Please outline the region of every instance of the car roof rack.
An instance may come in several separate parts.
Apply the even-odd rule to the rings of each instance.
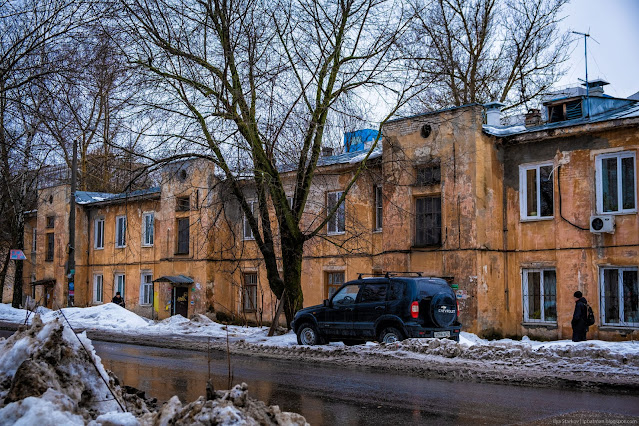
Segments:
[[[381,277],[390,278],[391,276],[395,277],[396,276],[400,276],[413,275],[417,277],[423,277],[422,272],[416,271],[387,271],[384,273],[380,272],[376,273],[358,273],[358,279],[361,280],[363,276]]]

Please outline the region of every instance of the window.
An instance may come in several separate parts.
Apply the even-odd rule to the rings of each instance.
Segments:
[[[247,218],[245,214],[243,217],[243,239],[246,240],[252,240],[254,239],[254,235]],[[254,214],[255,210],[255,201],[249,201],[247,202],[252,213]]]
[[[529,219],[552,218],[554,214],[553,163],[545,163],[536,165],[520,166],[520,217],[523,219]]]
[[[439,163],[434,163],[425,166],[421,166],[417,167],[416,172],[416,186],[427,186],[441,183],[441,169]]]
[[[94,276],[93,289],[93,302],[96,303],[103,303],[103,275],[101,274],[95,274]]]
[[[522,274],[523,300],[524,322],[536,322],[557,323],[556,293],[556,273],[554,269],[523,269]]]
[[[124,298],[125,294],[125,275],[123,274],[117,273],[119,274],[115,274],[115,293],[120,292],[123,298]]]
[[[47,216],[46,219],[46,228],[52,229],[53,228],[54,228],[55,221],[55,217],[53,216]]]
[[[105,223],[104,218],[96,218],[94,225],[94,249],[104,249],[104,227]]]
[[[151,273],[143,272],[141,276],[140,297],[140,305],[151,305],[153,302],[153,288],[152,275]]]
[[[148,212],[143,214],[142,219],[142,245],[148,247],[153,246],[154,242],[154,212]]]
[[[379,232],[382,228],[383,218],[383,199],[382,186],[375,186],[375,230]]]
[[[244,312],[255,312],[257,307],[257,281],[258,283],[257,273],[245,273],[243,277],[244,278],[243,295],[243,306]]]
[[[602,323],[606,325],[639,327],[639,296],[638,269],[635,267],[617,268],[601,268],[600,273],[602,319]]]
[[[570,120],[580,118],[583,116],[582,109],[582,102],[580,99],[569,102],[561,104],[550,106],[548,109],[549,122],[556,122]]]
[[[121,248],[126,246],[126,216],[116,216],[116,247]]]
[[[345,199],[339,206],[332,217],[330,219],[328,223],[328,234],[340,234],[345,232]],[[343,192],[339,191],[340,192],[329,192],[327,195],[327,215],[333,209],[339,200],[342,196]]]
[[[53,261],[54,257],[54,233],[48,233],[46,234],[47,238],[47,248],[45,260],[48,261]]]
[[[184,197],[177,197],[176,200],[176,211],[189,211],[190,209],[190,199],[189,195]]]
[[[636,177],[635,152],[622,152],[619,153],[600,155],[596,157],[596,180],[597,210],[599,214],[610,213],[623,213],[636,211]]]
[[[344,271],[339,272],[327,272],[327,277],[326,294],[325,292],[326,298],[330,298],[339,288],[344,282]]]
[[[189,254],[189,242],[190,238],[189,233],[189,218],[178,218],[177,221],[177,249],[176,254]]]
[[[352,284],[344,287],[339,291],[335,295],[332,300],[334,306],[342,306],[351,305],[355,303],[361,284]]]
[[[32,251],[34,254],[37,250],[37,229],[35,228],[33,228],[32,233]]]
[[[388,286],[384,282],[379,284],[367,284],[362,291],[362,294],[359,303],[386,302],[386,295]]]
[[[441,196],[435,197],[426,197],[416,198],[415,203],[415,221],[415,246],[424,246],[441,245]]]

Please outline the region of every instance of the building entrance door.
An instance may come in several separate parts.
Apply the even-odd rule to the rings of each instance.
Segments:
[[[173,310],[172,315],[181,315],[186,318],[188,318],[188,287],[177,287],[177,286],[173,288],[172,306]]]

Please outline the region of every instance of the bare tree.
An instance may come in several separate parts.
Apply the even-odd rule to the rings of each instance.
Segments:
[[[341,199],[308,230],[302,222],[326,130],[340,115],[340,101],[377,102],[382,98],[390,102],[383,109],[394,111],[408,96],[406,89],[411,83],[396,57],[394,48],[407,23],[402,2],[379,0],[301,0],[279,1],[245,0],[152,0],[148,1],[124,0],[131,38],[137,41],[134,59],[155,76],[156,89],[163,89],[156,102],[161,108],[173,111],[177,119],[172,128],[181,128],[179,152],[209,158],[224,174],[230,190],[238,201],[252,231],[262,256],[270,288],[279,299],[286,288],[285,312],[288,322],[302,305],[301,279],[304,244],[322,232],[365,166],[366,160],[347,186]],[[295,171],[293,199],[291,205],[278,165],[293,164]],[[254,216],[246,191],[247,181],[238,177],[237,163],[246,165],[257,202],[257,211]],[[283,260],[283,277],[278,271],[278,257]],[[183,107],[176,108],[175,98]],[[270,220],[274,211],[277,220]]]
[[[33,200],[29,195],[36,177],[28,170],[36,170],[43,155],[39,150],[42,145],[39,140],[43,123],[36,112],[42,105],[47,96],[44,87],[49,77],[55,73],[58,56],[62,43],[69,38],[78,27],[79,17],[86,16],[89,9],[89,3],[66,0],[26,0],[22,1],[3,1],[0,14],[0,194],[3,206],[4,217],[10,230],[6,244],[13,248],[23,249],[24,215]],[[22,301],[22,262],[17,262],[14,281],[13,306],[18,307]],[[0,287],[4,287],[4,274],[0,279]]]
[[[412,106],[436,109],[478,102],[483,103],[496,100],[508,104],[510,108],[523,105],[545,93],[559,78],[563,72],[561,66],[568,56],[568,34],[560,34],[558,25],[562,18],[562,8],[569,0],[542,0],[538,1],[516,0],[412,0],[415,17],[412,34],[404,48],[415,68],[429,82],[429,86]]]

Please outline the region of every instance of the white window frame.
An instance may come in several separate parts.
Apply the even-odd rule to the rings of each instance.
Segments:
[[[337,209],[327,224],[327,235],[341,235],[345,233],[346,219],[345,209],[346,201],[344,198],[344,200]],[[328,192],[326,196],[326,210],[328,215],[330,213],[331,205],[330,198],[333,197],[335,198],[334,202],[337,203],[342,196],[343,191],[335,191],[331,192]],[[341,230],[339,227],[339,219],[340,213],[344,218],[343,227]],[[332,227],[335,230],[331,230]]]
[[[103,274],[97,273],[93,275],[93,304],[102,304],[104,299],[104,283]]]
[[[637,166],[636,155],[634,151],[624,151],[597,155],[595,160],[596,174],[596,208],[598,214],[612,215],[617,214],[624,214],[637,212]],[[618,211],[604,211],[603,204],[602,160],[612,158],[616,158],[618,167],[617,183]],[[633,158],[633,180],[635,188],[634,189],[634,208],[630,209],[623,209],[623,193],[621,167],[621,160],[624,158]]]
[[[114,296],[119,291],[121,292],[121,296],[124,298],[125,294],[126,282],[126,278],[124,273],[117,273],[115,274],[114,275],[114,285],[113,292]],[[122,280],[121,285],[121,291],[120,289],[120,285],[119,281]]]
[[[104,249],[104,239],[105,235],[104,233],[105,225],[105,221],[104,217],[99,217],[94,220],[94,249],[98,250],[100,249]],[[101,239],[98,234],[101,229]]]
[[[525,221],[536,220],[549,220],[554,218],[554,211],[555,207],[554,198],[554,168],[551,174],[551,179],[553,184],[552,195],[553,204],[552,208],[553,214],[549,216],[541,216],[541,191],[540,168],[543,167],[554,167],[553,161],[532,164],[520,165],[519,168],[519,184],[520,192],[519,196],[520,200],[520,218]],[[527,179],[527,171],[534,169],[536,173],[537,207],[537,214],[529,216],[527,203],[528,199],[527,194],[528,190]]]
[[[115,237],[115,248],[122,248],[126,247],[126,237],[127,219],[126,215],[116,216]],[[120,235],[119,230],[123,223],[122,236],[123,241],[120,241],[119,237]]]
[[[142,247],[152,247],[154,244],[154,224],[155,220],[153,211],[149,212],[144,212],[142,216]],[[150,236],[147,232],[147,221],[149,217],[151,222],[150,225]]]
[[[244,213],[243,218],[243,231],[242,229],[243,240],[255,240],[255,238],[252,230],[248,223],[248,221],[246,216]],[[247,203],[251,207],[251,211],[254,215],[255,209],[255,205],[256,201],[254,200],[248,200]]]
[[[383,223],[383,191],[381,185],[376,185],[374,188],[374,192],[375,212],[374,216],[375,224],[374,231],[378,232],[382,231]]]
[[[602,326],[618,327],[639,328],[639,322],[631,323],[624,322],[625,312],[624,305],[623,282],[623,271],[632,271],[637,272],[639,268],[633,267],[601,266],[599,271],[600,291],[600,314]],[[619,322],[613,323],[607,322],[605,300],[605,294],[604,271],[607,269],[616,269],[618,272],[618,283],[617,287],[619,304],[618,308],[619,316]]]
[[[142,271],[140,278],[140,291],[139,304],[142,306],[149,306],[153,305],[154,292],[153,285],[153,276],[151,272],[147,271]],[[146,300],[145,296],[147,287],[151,287],[150,288],[149,296],[150,300]],[[149,277],[148,283],[145,281],[145,277]]]
[[[557,289],[557,273],[555,268],[524,268],[521,270],[522,278],[522,288],[523,320],[526,323],[534,323],[557,324],[557,319],[553,320],[545,320],[545,279],[544,275],[546,271],[553,271],[555,274],[555,307],[557,317],[558,315],[558,309],[556,297]],[[528,283],[528,272],[540,272],[540,319],[530,318],[530,312],[528,311],[529,303],[528,305],[527,295],[529,294]]]

